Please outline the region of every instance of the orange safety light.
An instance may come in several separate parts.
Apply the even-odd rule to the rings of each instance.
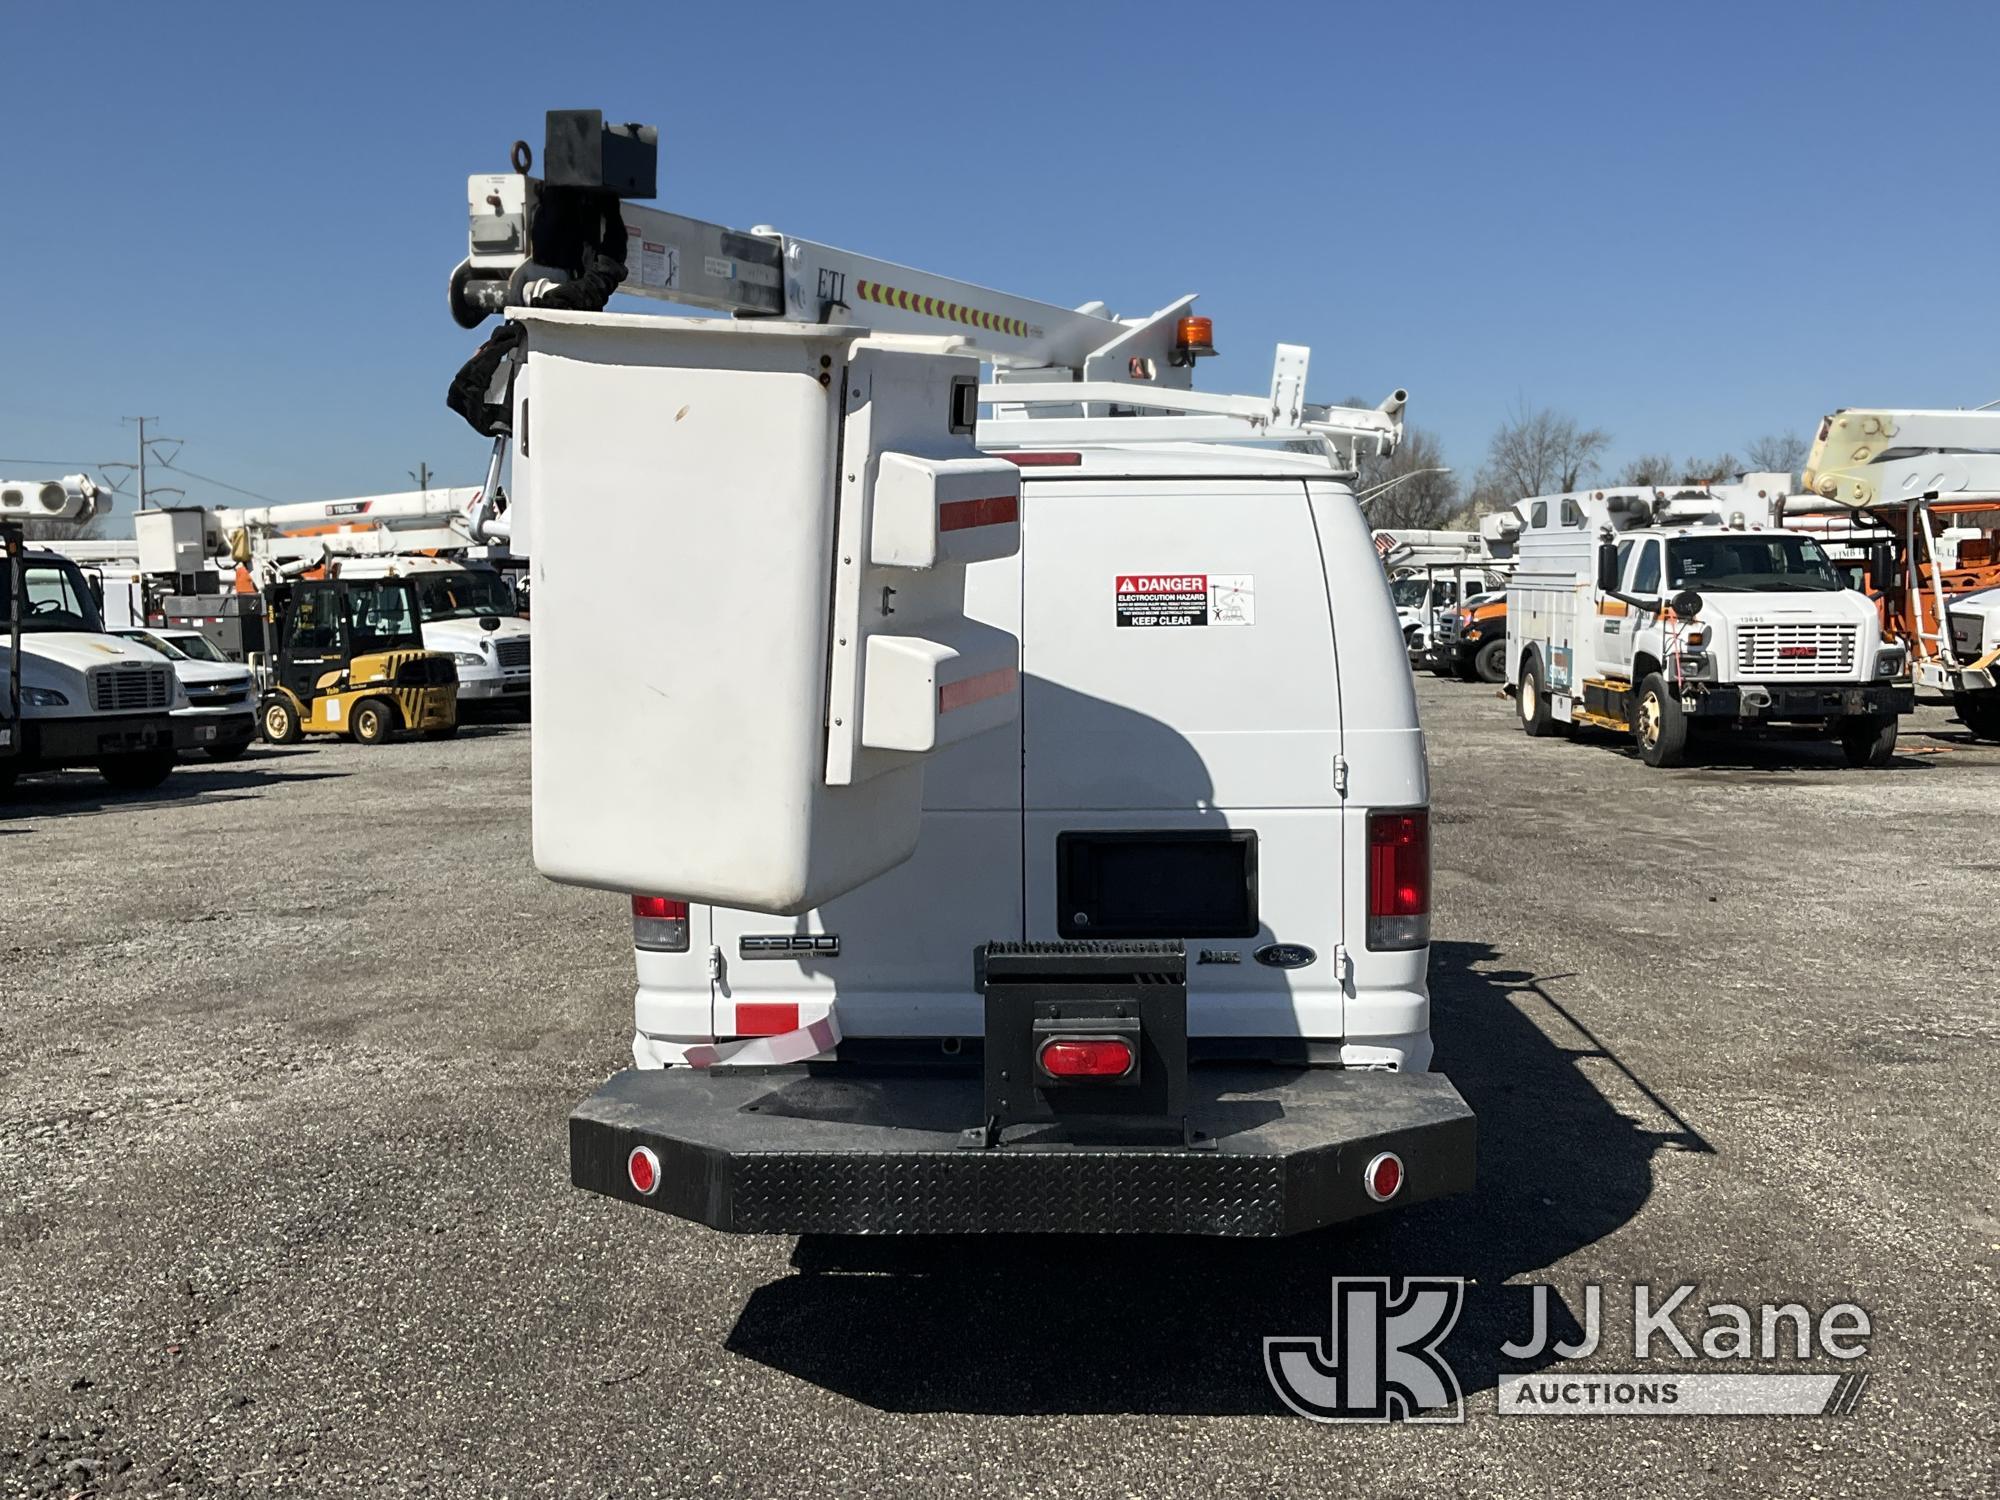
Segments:
[[[1177,365],[1187,365],[1197,358],[1215,355],[1212,320],[1206,317],[1188,316],[1179,319],[1176,328],[1176,339],[1172,362]]]

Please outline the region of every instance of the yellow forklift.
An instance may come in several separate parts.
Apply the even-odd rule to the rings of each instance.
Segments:
[[[457,729],[457,675],[450,654],[424,649],[418,593],[410,578],[349,579],[337,577],[272,583],[265,590],[270,651],[259,714],[263,737],[275,744],[294,744],[305,734],[334,734],[373,746],[407,731],[432,739],[449,738]]]

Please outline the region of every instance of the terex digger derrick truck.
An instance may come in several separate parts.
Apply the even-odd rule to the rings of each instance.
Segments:
[[[531,559],[539,655],[533,735],[534,850],[545,875],[630,896],[638,971],[634,1061],[571,1114],[571,1175],[578,1186],[733,1231],[878,1233],[1074,1231],[1276,1236],[1467,1188],[1474,1120],[1448,1081],[1429,1071],[1429,841],[1424,750],[1387,585],[1349,485],[1360,456],[1398,443],[1402,392],[1372,411],[1306,404],[1307,350],[1281,345],[1269,394],[1220,396],[1191,389],[1213,335],[1186,298],[1147,318],[1065,309],[761,229],[746,234],[624,201],[652,194],[654,133],[581,112],[552,112],[542,180],[519,145],[513,174],[470,179],[471,253],[450,282],[458,320],[509,319],[453,382],[453,404],[495,442],[488,483],[511,455],[515,540]],[[600,311],[621,290],[737,315],[728,321]],[[656,644],[607,661],[606,631]]]
[[[1858,410],[1837,411],[1821,421],[1803,476],[1804,495],[1791,497],[1786,510],[1791,525],[1845,515],[1880,542],[1869,549],[1866,577],[1888,631],[1912,656],[1917,689],[1946,697],[1960,719],[1977,738],[2000,740],[2000,533],[2000,411]],[[1955,526],[1978,531],[1957,541],[1955,559],[1942,556],[1940,530]]]

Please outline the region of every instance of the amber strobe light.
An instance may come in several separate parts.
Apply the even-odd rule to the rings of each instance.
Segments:
[[[1178,319],[1172,363],[1179,365],[1189,364],[1196,359],[1213,355],[1217,352],[1214,346],[1212,320],[1206,317],[1188,316]]]

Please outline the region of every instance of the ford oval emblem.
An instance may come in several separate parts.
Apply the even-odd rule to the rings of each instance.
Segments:
[[[1254,956],[1260,964],[1285,969],[1295,969],[1310,965],[1316,961],[1316,951],[1306,945],[1289,943],[1272,943],[1256,950]]]

